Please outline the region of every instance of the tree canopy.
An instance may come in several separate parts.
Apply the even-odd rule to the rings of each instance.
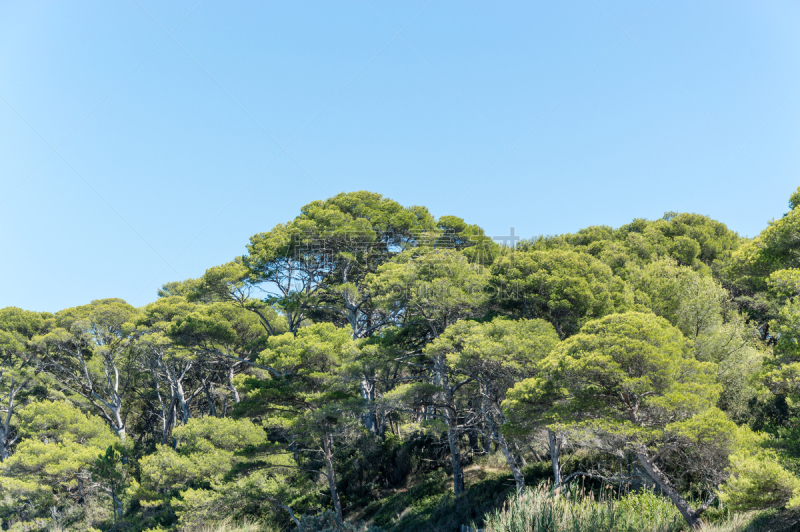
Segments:
[[[371,191],[350,192],[304,205],[293,219],[254,234],[237,255],[196,277],[163,284],[155,301],[138,308],[113,297],[52,313],[0,308],[0,517],[4,530],[123,530],[157,532],[195,530],[229,518],[273,530],[371,531],[449,529],[455,524],[480,523],[515,490],[521,502],[544,490],[584,501],[651,499],[694,528],[727,513],[800,506],[800,250],[800,188],[789,200],[790,211],[752,239],[742,238],[719,221],[694,213],[667,213],[658,220],[636,219],[618,228],[594,225],[571,234],[538,237],[510,245],[491,240],[480,226],[450,214],[437,218],[423,206],[405,206]],[[450,516],[446,525],[431,525],[432,512]],[[499,479],[489,490],[488,473]]]

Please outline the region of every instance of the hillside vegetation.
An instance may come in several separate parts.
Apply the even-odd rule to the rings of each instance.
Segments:
[[[453,216],[433,217],[425,207],[406,207],[372,192],[345,193],[303,206],[296,218],[250,238],[241,255],[199,277],[164,284],[155,302],[138,308],[113,297],[48,314],[11,307],[0,309],[0,515],[3,531],[328,531],[367,532],[460,531],[463,525],[494,532],[764,531],[797,530],[800,520],[800,370],[800,188],[789,200],[789,210],[752,239],[744,239],[720,222],[692,213],[668,213],[660,220],[637,219],[617,229],[595,225],[572,234],[539,237],[508,247],[492,241],[480,227]]]

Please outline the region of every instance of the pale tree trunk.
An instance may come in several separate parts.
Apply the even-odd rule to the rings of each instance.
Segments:
[[[559,462],[560,452],[560,446],[559,435],[548,428],[548,434],[551,459],[554,477],[554,489],[558,492],[561,488],[562,478],[560,460]]]
[[[0,429],[0,462],[3,462],[10,457],[10,448],[12,443],[10,436],[10,426],[5,423]]]
[[[116,377],[112,385],[107,385],[107,392],[111,396],[109,401],[105,399],[95,392],[93,387],[89,389],[89,394],[84,396],[94,403],[100,409],[101,413],[109,423],[114,431],[120,439],[124,442],[126,437],[126,430],[122,413],[122,398],[119,394],[119,384],[117,368],[114,365],[113,370]],[[108,383],[112,382],[109,374],[108,367],[105,368]],[[105,408],[104,409],[93,400],[99,401]],[[87,374],[89,369],[86,369]],[[85,361],[84,368],[86,368]],[[89,383],[91,386],[91,379]]]
[[[670,499],[681,514],[689,526],[694,528],[698,528],[702,525],[701,514],[708,508],[702,507],[697,510],[692,509],[688,503],[672,484],[668,478],[653,461],[644,449],[639,449],[635,451],[640,463],[652,480],[656,482],[661,489]]]
[[[103,358],[106,381],[106,393],[110,397],[110,401],[106,401],[92,390],[93,395],[107,406],[111,411],[113,418],[112,427],[122,441],[125,441],[126,435],[126,429],[122,415],[122,397],[120,393],[120,376],[115,357],[116,353],[107,351]]]
[[[524,489],[525,481],[520,466],[520,460],[517,454],[513,452],[505,438],[500,431],[491,415],[487,411],[487,407],[485,399],[481,407],[482,416],[487,427],[491,432],[492,437],[497,441],[515,480],[517,491],[519,494]],[[488,444],[484,435],[484,447],[488,450]],[[502,411],[499,412],[502,416]]]
[[[148,361],[146,369],[152,376],[161,411],[162,437],[162,444],[166,443],[168,434],[173,423],[175,406],[179,403],[188,407],[181,383],[192,364],[188,362],[180,373],[174,360],[170,363],[166,361],[164,351],[158,348],[150,348],[150,352],[153,358]],[[167,395],[162,396],[161,389],[162,382],[169,390],[169,403],[166,402]],[[183,411],[185,417],[189,411],[186,407]],[[183,419],[185,424],[188,419]]]
[[[503,435],[498,431],[495,432],[495,437],[514,477],[516,485],[517,492],[521,493],[524,488],[525,484],[524,476],[521,470],[519,461],[516,455],[512,451]]]
[[[164,354],[161,350],[156,352],[158,366],[162,371],[169,385],[173,400],[173,404],[179,403],[181,407],[181,422],[185,425],[190,417],[190,412],[183,384],[183,380],[192,366],[191,362],[186,363],[183,368],[179,370],[174,359],[170,362],[164,361]],[[155,379],[159,378],[158,374],[154,374]]]
[[[0,462],[4,461],[10,457],[10,444],[9,431],[4,426],[0,431]]]
[[[517,443],[513,443],[513,447],[515,451],[515,455],[517,458],[521,467],[526,467],[528,464]]]
[[[324,456],[327,474],[331,496],[338,519],[340,523],[343,522],[343,518],[341,504],[336,485],[336,480],[332,457],[332,452],[330,438],[330,434],[326,431],[324,431],[322,436]]]
[[[7,412],[5,418],[0,426],[0,462],[4,461],[10,457],[10,448],[16,440],[16,438],[11,439],[11,421],[15,406],[14,404],[16,395],[27,381],[16,387],[13,378],[11,382],[8,395],[8,403]]]
[[[228,373],[228,382],[229,388],[231,392],[234,403],[237,404],[240,402],[240,397],[237,389],[234,383],[235,371],[234,366],[230,366]]]
[[[118,397],[113,406],[114,424],[115,425],[113,428],[119,437],[121,441],[125,442],[126,436],[126,430],[122,416],[122,408],[121,399]]]
[[[181,408],[181,421],[184,426],[187,423],[191,415],[186,398],[185,391],[182,384],[182,379],[175,379],[175,391],[176,397]]]
[[[363,376],[360,385],[360,392],[362,399],[366,401],[367,405],[367,409],[364,415],[364,420],[365,428],[375,435],[378,431],[378,427],[377,418],[374,405],[375,397],[375,384],[368,379],[367,376]]]

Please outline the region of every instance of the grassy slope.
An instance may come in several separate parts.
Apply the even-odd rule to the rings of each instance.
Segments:
[[[405,488],[386,492],[379,501],[375,501],[356,513],[351,513],[349,517],[370,522],[381,527],[387,532],[449,532],[459,530],[460,525],[474,523],[482,527],[484,515],[493,510],[502,508],[508,497],[514,494],[514,481],[500,455],[494,455],[479,459],[465,470],[467,491],[457,499],[453,494],[451,478],[442,470],[431,473],[423,477],[410,479]],[[785,532],[800,531],[800,510],[771,511],[733,516],[719,514],[706,516],[714,523],[707,528],[707,532]],[[539,462],[528,466],[524,471],[527,485],[532,485],[549,480],[552,474],[548,462]]]
[[[411,478],[405,488],[385,493],[381,500],[372,502],[355,517],[382,527],[388,532],[448,532],[459,529],[460,524],[481,523],[484,514],[503,505],[508,496],[515,492],[514,481],[500,456],[495,455],[479,459],[465,470],[466,492],[458,498],[453,496],[452,479],[442,470],[431,473],[421,478]],[[547,479],[551,473],[547,463],[538,463],[525,468],[526,483],[536,483]]]

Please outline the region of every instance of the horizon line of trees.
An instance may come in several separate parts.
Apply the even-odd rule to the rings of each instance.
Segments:
[[[800,505],[800,343],[800,189],[790,197],[790,211],[752,239],[744,239],[720,222],[692,213],[668,213],[660,220],[636,220],[617,229],[596,225],[571,234],[525,239],[512,248],[498,245],[479,228],[451,215],[435,219],[425,207],[405,207],[374,192],[345,193],[304,206],[297,218],[251,237],[245,254],[191,279],[164,284],[156,301],[137,309],[120,299],[104,299],[54,313],[38,313],[11,307],[0,309],[0,510],[3,530],[43,530],[55,521],[66,529],[86,530],[97,519],[142,530],[187,530],[220,514],[266,518],[303,529],[299,515],[331,510],[339,524],[383,490],[400,488],[411,475],[446,468],[456,497],[465,491],[464,466],[477,455],[501,452],[518,491],[525,489],[525,468],[533,461],[549,461],[556,493],[578,475],[614,486],[621,492],[651,487],[670,499],[690,526],[700,526],[704,512],[721,501],[734,511]],[[103,505],[98,519],[91,505]]]

